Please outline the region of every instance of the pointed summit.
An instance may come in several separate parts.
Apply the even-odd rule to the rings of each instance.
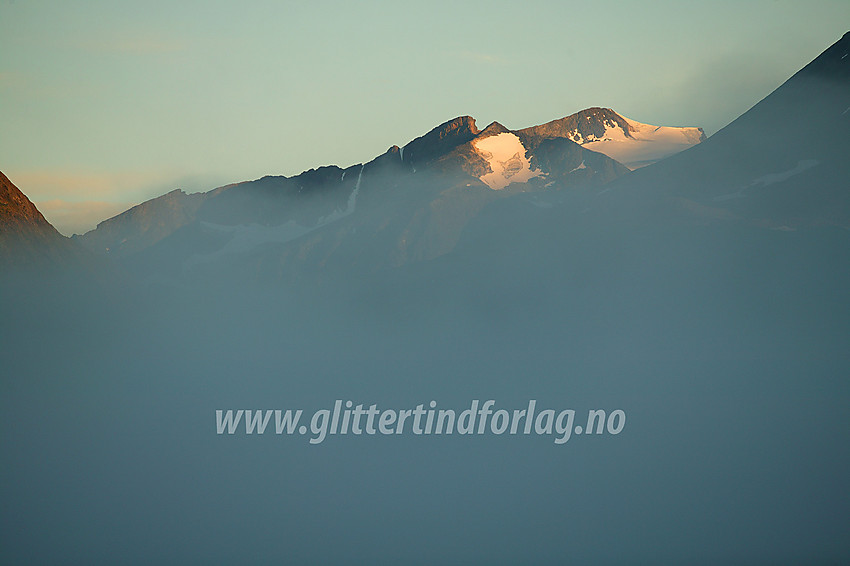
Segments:
[[[850,34],[845,34],[842,38],[745,113],[707,140],[692,149],[639,172],[621,186],[641,186],[642,190],[623,191],[647,202],[650,194],[664,194],[673,199],[685,199],[694,216],[701,218],[737,218],[773,229],[786,230],[817,226],[839,226],[843,229],[850,228],[850,200],[847,189],[850,176],[850,138],[846,134],[850,126]],[[623,208],[631,212],[636,202],[630,202]]]
[[[524,134],[541,140],[549,138],[564,137],[580,144],[587,142],[600,140],[604,138],[608,130],[615,129],[620,129],[624,138],[631,138],[632,129],[627,120],[610,108],[592,107],[566,117],[521,130]]]
[[[478,137],[481,138],[499,134],[504,133],[509,133],[510,130],[498,122],[494,121],[478,134]]]
[[[472,140],[479,132],[474,119],[469,116],[460,116],[444,123],[431,130],[426,134],[409,142],[403,149],[403,161],[413,167],[421,167],[442,156],[459,146]]]
[[[0,264],[15,262],[33,263],[60,255],[68,248],[68,240],[63,236],[48,222],[37,208],[4,174],[0,171]]]

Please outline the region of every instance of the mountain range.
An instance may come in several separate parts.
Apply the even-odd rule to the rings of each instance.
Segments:
[[[170,274],[201,269],[222,258],[228,261],[259,253],[299,269],[353,261],[376,268],[435,258],[451,250],[468,222],[492,201],[520,192],[535,192],[602,185],[629,172],[632,161],[626,166],[609,155],[660,159],[705,140],[701,129],[646,126],[625,118],[610,109],[592,108],[544,125],[513,131],[496,122],[479,131],[474,119],[466,115],[447,121],[401,147],[393,146],[370,162],[345,168],[330,166],[307,171],[293,177],[276,176],[220,187],[206,193],[186,194],[178,190],[143,203],[98,225],[97,229],[74,239],[92,251],[123,259],[144,271],[163,265]]]
[[[850,226],[850,213],[842,179],[849,178],[847,137],[837,135],[848,118],[847,35],[762,101],[707,141],[701,129],[649,126],[605,108],[592,108],[537,126],[512,131],[495,121],[481,131],[472,117],[462,116],[446,122],[401,147],[393,146],[372,161],[347,167],[325,166],[292,177],[270,176],[189,195],[178,189],[132,208],[69,242],[60,236],[20,191],[3,176],[4,206],[1,246],[6,259],[14,255],[62,255],[63,250],[81,247],[112,258],[142,277],[206,276],[217,269],[232,272],[236,264],[273,279],[299,273],[355,268],[371,271],[436,258],[452,251],[475,218],[497,200],[520,198],[543,210],[566,199],[572,201],[570,213],[581,210],[585,218],[619,209],[624,223],[639,217],[634,212],[649,206],[664,207],[667,220],[690,223],[742,220],[775,230],[793,230],[803,226]]]

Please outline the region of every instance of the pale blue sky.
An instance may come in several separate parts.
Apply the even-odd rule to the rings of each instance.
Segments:
[[[0,1],[0,168],[66,233],[81,230],[131,205],[176,187],[194,191],[269,174],[292,175],[323,164],[349,165],[370,159],[394,144],[403,144],[449,118],[469,113],[483,126],[496,119],[511,129],[542,123],[591,106],[608,106],[631,118],[653,124],[703,126],[709,135],[750,107],[850,29],[850,2],[773,0],[692,2],[633,1],[340,2]]]

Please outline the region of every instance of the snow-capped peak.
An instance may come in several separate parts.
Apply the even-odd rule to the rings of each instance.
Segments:
[[[671,127],[650,125],[626,118],[609,108],[590,108],[566,117],[542,125],[524,129],[521,133],[533,139],[540,140],[548,138],[566,138],[587,148],[608,155],[633,170],[669,156],[701,142],[706,138],[701,128],[691,127]]]

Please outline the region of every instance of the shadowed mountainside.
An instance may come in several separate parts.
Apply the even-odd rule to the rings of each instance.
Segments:
[[[291,178],[276,176],[225,186],[203,194],[187,195],[178,190],[147,202],[100,224],[97,229],[75,239],[90,249],[119,258],[139,274],[171,277],[199,272],[205,278],[218,268],[232,274],[234,263],[255,265],[248,271],[274,277],[356,262],[374,269],[434,258],[452,249],[465,225],[489,202],[517,192],[553,190],[566,187],[599,186],[629,171],[607,156],[587,150],[565,138],[548,139],[529,150],[515,133],[495,122],[481,131],[467,115],[448,121],[402,147],[394,146],[373,161],[343,169],[333,166],[310,170]]]

